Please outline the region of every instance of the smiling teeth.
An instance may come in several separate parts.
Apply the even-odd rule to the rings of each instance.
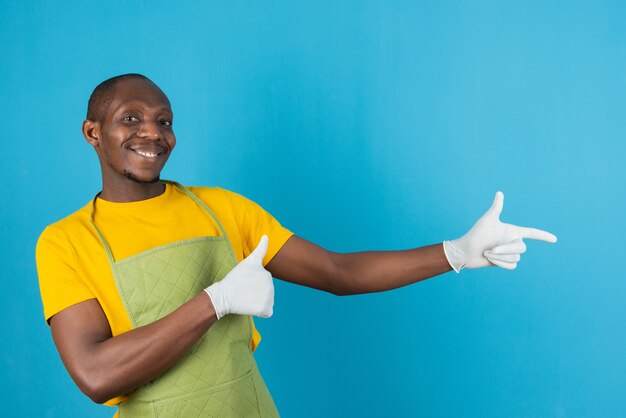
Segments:
[[[153,157],[151,158],[158,156],[158,154],[156,153],[148,152],[138,151],[134,151],[141,155],[147,157]]]

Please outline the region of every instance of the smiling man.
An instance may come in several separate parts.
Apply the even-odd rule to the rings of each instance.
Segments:
[[[525,248],[523,237],[555,242],[557,237],[543,231],[501,223],[499,219],[504,197],[498,192],[492,206],[461,239],[403,251],[374,251],[344,254],[331,252],[294,235],[257,204],[233,192],[216,187],[188,187],[160,179],[160,173],[176,145],[170,101],[157,85],[140,74],[127,74],[104,81],[92,92],[82,133],[99,157],[102,174],[102,190],[85,207],[44,229],[37,246],[37,262],[44,313],[63,363],[80,389],[96,402],[117,405],[120,417],[275,417],[279,414],[252,355],[260,340],[251,317],[271,317],[274,303],[273,277],[339,295],[376,292],[397,288],[450,271],[496,265],[508,269],[515,268]]]

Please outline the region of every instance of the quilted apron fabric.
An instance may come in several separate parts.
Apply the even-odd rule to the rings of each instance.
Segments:
[[[279,417],[278,413],[270,394],[259,372],[250,347],[251,339],[251,317],[231,314],[214,323],[207,332],[188,352],[180,361],[164,374],[141,387],[126,401],[119,405],[119,418],[168,417],[217,417],[224,418],[247,417]],[[115,261],[106,239],[93,221],[95,202],[92,206],[92,222],[102,242],[110,262],[116,284],[128,314],[134,327],[141,327],[162,318],[196,295],[209,285],[220,280],[238,263],[224,229],[218,219],[204,203],[187,189],[176,183],[172,183],[203,208],[219,227],[222,236],[208,236],[180,241],[157,247],[119,261]]]

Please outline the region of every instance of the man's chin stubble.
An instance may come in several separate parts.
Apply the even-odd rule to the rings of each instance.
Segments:
[[[154,178],[150,180],[146,180],[140,179],[137,177],[131,172],[124,170],[124,174],[126,178],[134,182],[142,184],[151,184],[156,183],[160,181],[160,176],[158,175]]]

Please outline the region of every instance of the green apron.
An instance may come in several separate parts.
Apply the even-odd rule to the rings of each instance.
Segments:
[[[250,346],[252,336],[250,316],[230,314],[215,322],[203,336],[178,363],[161,376],[139,388],[130,398],[119,405],[119,417],[141,418],[146,417],[217,417],[224,418],[247,417],[279,417],[278,413],[270,394],[259,372]],[[152,323],[173,311],[213,283],[222,279],[237,263],[233,249],[220,222],[210,209],[196,196],[183,186],[170,182],[201,206],[213,219],[221,232],[221,236],[207,236],[179,241],[157,247],[118,261],[114,260],[111,250],[104,236],[94,222],[95,198],[92,207],[91,220],[101,240],[110,262],[116,285],[132,324],[136,328]]]

